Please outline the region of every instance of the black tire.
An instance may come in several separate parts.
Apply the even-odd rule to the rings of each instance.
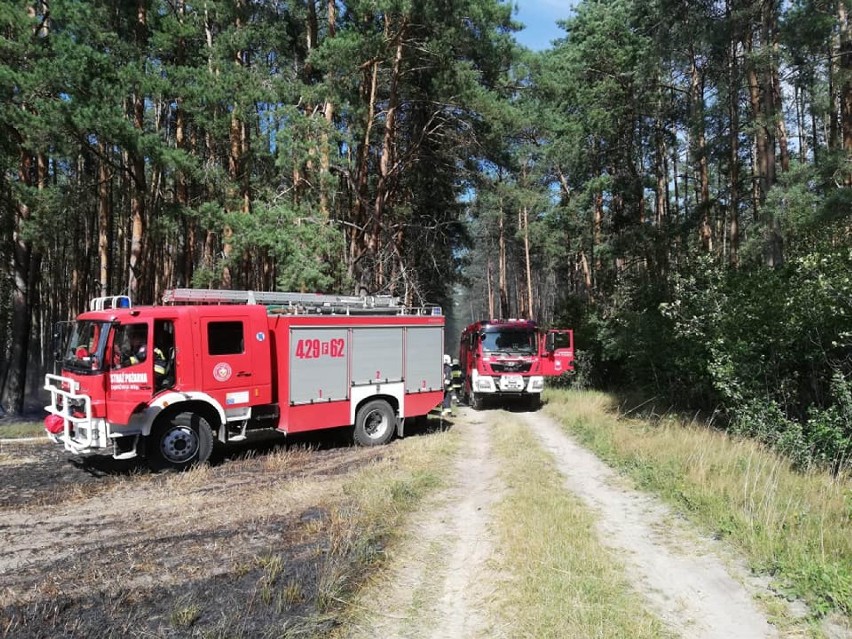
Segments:
[[[483,395],[480,393],[473,392],[471,396],[471,400],[470,404],[473,409],[477,411],[483,410],[485,402]]]
[[[386,444],[393,437],[396,426],[396,420],[394,412],[390,405],[385,400],[372,400],[361,406],[356,415],[354,430],[354,439],[357,444],[364,446],[373,446]]]
[[[213,446],[213,434],[208,421],[200,415],[190,412],[182,412],[156,421],[148,439],[147,452],[147,462],[153,470],[170,470],[181,471],[206,462],[210,457]]]

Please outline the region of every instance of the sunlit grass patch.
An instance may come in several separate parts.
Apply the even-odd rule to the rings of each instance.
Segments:
[[[774,576],[787,594],[804,598],[817,616],[834,611],[848,618],[852,613],[852,482],[849,477],[836,477],[820,472],[797,472],[787,461],[754,442],[731,437],[713,429],[670,418],[653,423],[644,420],[620,418],[602,393],[559,391],[548,391],[548,412],[559,419],[579,439],[607,461],[626,472],[639,486],[657,493],[714,534],[729,540],[743,551],[755,569]]]
[[[668,635],[661,623],[644,609],[639,595],[632,590],[617,559],[599,542],[593,514],[563,488],[563,479],[556,469],[551,458],[539,446],[531,433],[506,416],[495,427],[495,450],[501,461],[502,477],[508,487],[508,494],[496,507],[496,526],[501,551],[499,560],[501,573],[508,575],[496,614],[503,616],[509,637],[583,637],[663,637]]]
[[[200,618],[203,608],[197,602],[179,602],[178,606],[173,610],[170,616],[170,621],[175,628],[184,630],[189,628]]]
[[[42,437],[46,438],[44,424],[40,421],[17,421],[13,422],[5,421],[0,421],[0,439],[14,439],[19,438]]]

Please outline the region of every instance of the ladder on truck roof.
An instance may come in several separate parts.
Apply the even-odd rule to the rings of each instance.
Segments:
[[[269,292],[246,290],[228,290],[177,288],[165,290],[163,297],[163,303],[244,304],[255,304],[269,306],[269,313],[296,314],[339,314],[352,315],[356,314],[379,315],[442,315],[441,308],[435,304],[412,308],[399,304],[399,298],[387,295],[365,296],[349,296],[309,293],[287,292]]]

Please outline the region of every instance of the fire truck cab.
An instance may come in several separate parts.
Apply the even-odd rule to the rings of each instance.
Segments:
[[[353,425],[355,442],[365,445],[382,444],[403,433],[404,418],[426,415],[442,398],[443,316],[433,308],[403,309],[394,298],[356,297],[178,289],[166,293],[164,306],[133,307],[127,297],[101,298],[92,301],[91,309],[73,321],[63,347],[57,354],[61,374],[47,374],[44,386],[51,396],[45,426],[50,436],[72,453],[83,454],[108,450],[118,459],[144,455],[152,467],[181,469],[208,460],[215,439],[224,442],[245,439],[247,430],[269,428],[290,433]]]
[[[545,376],[557,376],[573,370],[574,351],[572,330],[541,330],[533,320],[505,320],[494,319],[473,323],[463,331],[460,342],[460,362],[464,378],[464,394],[469,404],[476,410],[482,409],[489,398],[525,402],[532,411],[539,407]]]

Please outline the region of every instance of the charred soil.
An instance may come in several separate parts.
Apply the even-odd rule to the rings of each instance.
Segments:
[[[329,548],[335,543],[333,519],[344,504],[345,478],[388,454],[389,448],[357,448],[334,438],[286,444],[279,438],[257,441],[219,453],[211,465],[176,474],[152,474],[137,462],[118,462],[106,457],[75,457],[46,441],[2,442],[0,458],[0,637],[220,636],[225,637],[316,636],[336,623],[322,597],[323,579],[327,578]]]

